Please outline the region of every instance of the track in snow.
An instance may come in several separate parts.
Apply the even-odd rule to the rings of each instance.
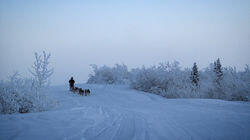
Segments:
[[[92,92],[91,96],[86,97],[70,93],[67,89],[67,86],[55,86],[50,89],[51,95],[54,98],[60,103],[58,107],[49,111],[36,113],[4,115],[0,115],[0,139],[59,139],[72,140],[76,139],[89,140],[141,140],[192,139],[250,139],[250,102],[232,102],[219,100],[199,99],[168,99],[152,94],[132,90],[124,86],[85,85],[79,86],[85,88],[90,88]]]

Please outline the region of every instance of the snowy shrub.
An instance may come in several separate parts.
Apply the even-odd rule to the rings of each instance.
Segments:
[[[92,83],[99,84],[123,84],[127,83],[129,79],[128,80],[129,75],[128,70],[126,65],[122,65],[116,64],[115,67],[111,68],[106,66],[98,67],[95,65],[91,65],[92,68],[94,73],[90,75],[88,80],[87,83],[94,84]]]
[[[203,70],[198,70],[198,66],[195,62],[192,69],[182,69],[177,61],[172,63],[161,63],[156,66],[136,68],[128,72],[126,65],[117,65],[112,68],[105,66],[99,68],[95,65],[91,65],[95,74],[90,75],[88,83],[113,84],[128,84],[134,89],[152,93],[160,95],[167,98],[208,98],[217,99],[232,100],[249,101],[250,95],[250,72],[248,64],[243,72],[236,72],[236,68],[229,67],[223,68],[219,58],[216,61]],[[124,82],[128,80],[130,82]]]
[[[139,90],[141,90],[147,92],[158,94],[165,97],[170,98],[190,97],[196,95],[192,92],[191,88],[190,79],[188,74],[186,73],[190,73],[190,71],[186,69],[184,72],[180,69],[178,61],[173,63],[162,63],[158,65],[160,66],[153,66],[149,68],[142,67],[140,70],[140,68],[134,69],[131,72],[131,80],[130,84],[132,88]]]
[[[248,83],[250,80],[249,78],[244,78],[247,77],[247,70],[244,71],[246,72],[237,72],[236,69],[231,67],[221,68],[220,73],[218,78],[218,73],[214,70],[215,65],[211,63],[209,67],[204,70],[206,71],[201,72],[201,78],[200,93],[202,93],[204,98],[212,98],[229,100],[233,100],[248,101],[250,92],[249,87],[250,84]],[[218,81],[219,78],[219,83]]]
[[[8,81],[2,81],[0,84],[0,95],[1,113],[9,113],[7,114],[15,113],[20,112],[18,113],[38,112],[47,110],[52,107],[54,106],[54,101],[48,99],[43,90],[37,90],[32,86],[34,82],[32,79],[29,79],[21,78],[19,74],[17,73],[16,73],[10,77]]]
[[[239,76],[242,81],[240,82],[244,83],[244,87],[243,85],[244,90],[247,94],[245,98],[243,99],[250,101],[250,70],[248,65],[247,64],[244,71],[239,73]]]
[[[225,97],[224,93],[222,89],[222,84],[221,86],[222,79],[221,74],[219,79],[216,72],[216,64],[214,63],[215,64],[210,64],[205,70],[200,72],[200,93],[203,94],[203,97],[206,98],[224,99]]]
[[[223,92],[225,93],[226,97],[226,99],[231,100],[236,100],[245,101],[249,100],[250,91],[249,90],[249,83],[246,82],[250,80],[244,81],[244,79],[241,79],[241,75],[240,74],[236,72],[236,68],[229,67],[224,69],[224,77],[222,82]]]
[[[140,70],[139,68],[131,70],[131,87],[135,89],[152,93],[158,94],[165,97],[170,98],[209,98],[218,99],[233,100],[248,101],[250,96],[250,77],[249,66],[246,67],[244,72],[237,72],[236,69],[231,67],[223,68],[221,64],[219,58],[214,64],[210,64],[210,66],[203,71],[198,71],[196,64],[194,64],[193,70],[186,69],[182,70],[179,66],[178,62],[162,64],[162,62],[159,66],[155,66],[148,68],[142,67]]]
[[[35,53],[35,57],[36,59],[32,69],[35,71],[31,71],[31,72],[33,76],[32,78],[22,78],[17,72],[10,76],[8,81],[1,81],[0,84],[0,105],[1,113],[9,113],[7,114],[15,113],[20,112],[18,113],[38,112],[47,110],[54,106],[55,106],[55,101],[49,99],[46,95],[45,85],[46,86],[48,86],[48,78],[52,75],[53,71],[53,70],[48,68],[50,55],[47,55],[44,51],[43,53],[43,57]]]

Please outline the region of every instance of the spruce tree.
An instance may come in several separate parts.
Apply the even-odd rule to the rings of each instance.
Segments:
[[[190,78],[192,82],[192,84],[198,87],[199,83],[199,77],[198,68],[196,63],[194,63],[191,74]]]
[[[214,70],[215,76],[214,83],[215,85],[214,98],[225,99],[226,97],[224,96],[226,96],[224,91],[223,90],[222,83],[223,75],[222,66],[220,60],[221,59],[217,59],[214,63]]]
[[[216,77],[215,81],[217,85],[221,86],[221,81],[223,77],[223,75],[222,66],[219,58],[218,57],[217,61],[214,62],[214,71],[216,75]]]

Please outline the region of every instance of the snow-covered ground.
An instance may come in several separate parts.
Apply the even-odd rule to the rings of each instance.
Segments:
[[[0,115],[0,140],[15,139],[30,139],[53,140],[58,139],[107,140],[165,140],[186,139],[203,140],[207,139],[212,140],[216,139],[221,140],[242,140],[250,140],[250,102],[236,102],[208,99],[168,99],[152,94],[136,91],[124,86],[87,85],[86,85],[79,85],[84,88],[90,88],[92,92],[90,96],[79,96],[68,91],[68,86],[55,86],[50,88],[50,93],[58,102],[58,106],[50,111],[24,114]]]

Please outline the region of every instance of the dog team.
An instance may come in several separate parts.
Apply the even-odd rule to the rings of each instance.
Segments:
[[[72,91],[74,93],[78,93],[79,95],[86,96],[90,94],[90,90],[89,89],[85,89],[79,88],[74,86],[75,81],[74,80],[72,76],[71,79],[69,81],[70,91]]]

